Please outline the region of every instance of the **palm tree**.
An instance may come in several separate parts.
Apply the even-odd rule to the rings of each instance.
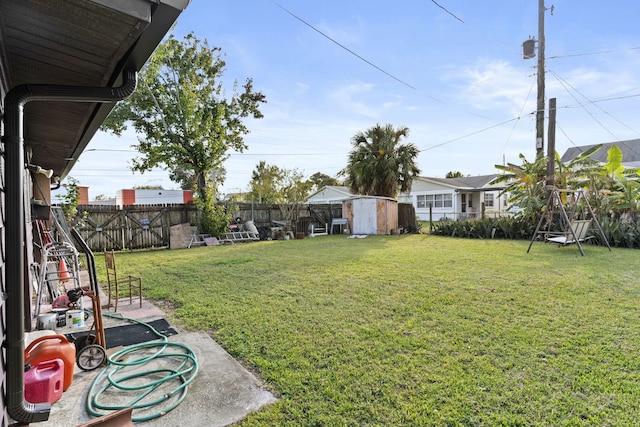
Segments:
[[[415,144],[400,144],[401,138],[408,136],[409,130],[406,126],[396,129],[390,124],[383,126],[378,124],[364,132],[358,132],[352,139],[353,150],[349,154],[348,165],[341,173],[346,176],[345,184],[356,194],[391,197],[396,197],[399,192],[409,192],[414,178],[421,172],[415,161],[419,152]]]

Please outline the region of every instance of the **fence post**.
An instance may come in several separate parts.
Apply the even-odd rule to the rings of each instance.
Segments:
[[[124,208],[121,208],[118,214],[118,222],[121,233],[120,232],[121,242],[121,248],[123,251],[126,247],[126,242],[125,231],[126,225],[125,220],[126,216],[124,214]]]
[[[170,244],[170,223],[169,225],[170,218],[169,211],[169,207],[164,207],[162,211],[161,224],[163,245],[167,245]]]
[[[429,229],[431,233],[433,229],[433,216],[432,207],[433,207],[432,203],[429,203]]]

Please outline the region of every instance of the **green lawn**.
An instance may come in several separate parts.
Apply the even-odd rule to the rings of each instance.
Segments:
[[[280,401],[248,416],[240,426],[528,426],[637,425],[640,414],[640,293],[639,251],[585,246],[586,256],[581,257],[576,246],[561,248],[536,242],[527,255],[528,241],[470,240],[423,235],[406,235],[348,239],[343,236],[326,236],[293,241],[259,242],[226,246],[118,254],[119,268],[143,277],[145,297],[171,302],[175,306],[174,319],[187,328],[205,330],[233,356],[262,377]]]

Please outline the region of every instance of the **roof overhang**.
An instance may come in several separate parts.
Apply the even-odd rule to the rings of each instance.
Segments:
[[[482,188],[459,188],[454,191],[460,193],[489,192],[498,191],[502,191],[506,188],[504,187],[486,187]]]
[[[117,86],[122,82],[124,69],[134,69],[139,71],[191,0],[2,0],[0,4],[0,85],[2,100],[10,89],[23,84],[36,84],[99,87]],[[65,178],[115,104],[110,103],[58,102],[33,102],[26,105],[24,112],[24,128],[25,146],[31,162],[46,169],[52,169],[55,175]]]
[[[448,188],[456,192],[474,192],[497,191],[504,190],[503,186],[486,187],[485,185],[494,179],[496,175],[484,175],[480,176],[467,177],[453,178],[418,177],[415,179],[432,184]]]

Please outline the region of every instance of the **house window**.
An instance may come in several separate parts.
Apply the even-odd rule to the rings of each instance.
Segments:
[[[451,208],[453,204],[452,201],[452,194],[448,193],[446,194],[420,195],[417,196],[417,208],[428,208],[430,204],[435,208]]]
[[[492,193],[485,193],[484,195],[485,203],[485,207],[494,207],[494,194]]]

